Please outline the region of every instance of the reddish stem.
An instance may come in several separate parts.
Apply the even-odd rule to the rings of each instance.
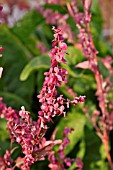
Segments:
[[[99,69],[98,64],[97,55],[94,53],[92,53],[93,57],[92,59],[96,64],[97,68],[94,72],[95,78],[97,85],[97,90],[99,93],[98,97],[101,96],[101,100],[99,100],[99,105],[101,109],[102,113],[102,115],[105,119],[106,115],[108,115],[106,107],[106,100],[105,96],[103,92],[104,92],[104,89],[102,84],[103,84],[102,76]],[[88,24],[87,22],[86,26],[88,34],[88,36],[90,40],[91,44],[92,42],[92,47],[95,48],[91,33],[90,28],[89,22]]]
[[[109,150],[109,138],[108,134],[106,130],[104,130],[104,135],[103,142],[105,150],[107,157],[110,168],[110,170],[113,170],[113,165],[111,157]]]
[[[91,50],[91,53],[88,59],[92,61],[95,65],[96,67],[97,68],[93,70],[95,78],[97,85],[97,92],[99,103],[100,108],[102,113],[102,117],[103,117],[105,121],[105,119],[107,116],[108,115],[106,101],[106,97],[104,93],[103,80],[103,79],[98,66],[98,61],[96,53]],[[106,128],[106,122],[104,125],[104,129],[102,130],[103,132],[101,134],[103,134],[103,136],[100,135],[100,137],[101,138],[104,145],[105,150],[107,157],[109,165],[111,170],[113,170],[113,164],[111,158],[111,156],[109,150],[109,134]],[[87,21],[86,25],[86,29],[88,37],[88,39],[91,43],[92,45],[92,49],[95,49],[94,43],[92,37],[90,29],[89,21],[88,23]],[[71,8],[71,6],[68,2],[67,7],[69,12],[71,16],[75,19],[74,16],[75,16],[75,12],[73,6]],[[84,14],[86,18],[88,14],[88,13],[84,8]],[[79,24],[77,24],[79,29],[81,29],[81,25]],[[98,135],[98,131],[99,133],[100,134],[100,132],[97,129],[97,133]],[[100,98],[101,96],[101,100]]]
[[[93,61],[96,62],[97,68],[94,72],[95,79],[97,84],[97,92],[99,92],[98,97],[102,96],[101,97],[101,100],[99,100],[99,104],[102,114],[103,118],[107,118],[106,117],[108,114],[106,106],[107,106],[106,103],[106,97],[104,93],[103,83],[102,76],[99,69],[98,64],[97,55],[94,53],[92,53],[93,57]],[[103,138],[102,143],[103,141],[104,146],[108,161],[109,165],[111,170],[113,170],[113,164],[112,162],[110,153],[109,148],[109,136],[108,132],[106,128],[106,123],[103,131]],[[88,36],[92,44],[92,47],[95,48],[91,33],[90,28],[89,22],[88,24],[87,22],[86,27],[88,34]]]
[[[100,94],[97,96],[101,96],[101,100],[99,100],[99,105],[102,112],[102,115],[104,119],[108,114],[106,106],[106,98],[103,92],[104,92],[103,86],[102,85],[103,83],[102,76],[99,69],[98,65],[97,55],[94,52],[93,54],[94,60],[95,60],[97,64],[97,68],[94,72],[95,78],[97,85],[97,92],[98,90]],[[112,162],[110,153],[109,148],[109,136],[108,132],[106,128],[106,123],[103,131],[103,138],[102,143],[103,141],[104,146],[108,161],[109,165],[111,170],[113,170],[113,164]],[[86,26],[88,33],[89,38],[92,44],[93,48],[95,48],[91,33],[90,28],[89,22],[88,24],[87,22]]]

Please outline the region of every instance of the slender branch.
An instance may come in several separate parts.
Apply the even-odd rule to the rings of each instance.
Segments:
[[[79,31],[79,37],[82,48],[84,55],[88,60],[90,65],[90,67],[94,74],[97,85],[97,93],[99,104],[99,106],[101,110],[103,121],[103,126],[102,128],[95,125],[95,128],[104,145],[105,150],[110,168],[112,170],[113,170],[113,165],[109,149],[109,131],[107,128],[106,119],[108,116],[109,115],[107,109],[106,98],[106,94],[104,93],[103,78],[100,72],[98,64],[97,53],[93,40],[90,29],[90,24],[89,24],[91,16],[91,15],[89,12],[89,10],[90,6],[87,11],[84,4],[88,2],[84,1],[83,0],[84,12],[83,14],[82,12],[82,16],[79,12],[78,8],[76,4],[76,1],[72,1],[71,4],[67,3],[67,7],[70,14],[73,18],[75,21]],[[85,28],[81,25],[83,24],[85,27]],[[77,19],[75,18],[78,17]],[[90,5],[91,7],[91,4]]]

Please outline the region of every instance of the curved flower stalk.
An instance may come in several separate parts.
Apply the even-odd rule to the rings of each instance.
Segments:
[[[66,43],[62,42],[64,41],[61,30],[57,29],[56,30],[53,26],[52,30],[56,33],[54,33],[53,48],[49,55],[51,58],[51,64],[49,72],[46,72],[45,75],[46,75],[44,83],[39,95],[38,94],[39,102],[43,103],[42,104],[41,107],[41,111],[38,112],[39,116],[40,116],[40,120],[42,120],[42,128],[44,122],[49,122],[53,120],[51,118],[56,116],[57,115],[63,115],[65,116],[66,114],[64,105],[67,105],[67,108],[69,108],[69,104],[71,103],[75,105],[79,102],[84,102],[84,96],[76,97],[75,97],[73,101],[70,101],[68,98],[67,100],[63,98],[63,94],[58,97],[57,96],[57,92],[56,87],[60,87],[62,83],[66,83],[66,76],[68,73],[66,69],[61,67],[60,64],[61,63],[66,63],[66,61],[64,58],[64,54],[68,54],[68,53],[64,51],[67,50],[67,46]]]
[[[72,1],[71,7],[70,4],[67,5],[70,13],[74,19],[79,30],[79,34],[78,36],[80,43],[82,46],[82,48],[84,55],[88,60],[88,62],[85,62],[83,66],[83,68],[85,64],[85,68],[89,68],[94,72],[95,77],[97,84],[97,93],[96,93],[98,97],[99,103],[99,105],[102,111],[103,115],[103,117],[105,117],[109,114],[108,113],[106,109],[106,101],[105,96],[103,92],[104,91],[103,84],[103,79],[98,66],[98,61],[97,56],[98,52],[95,47],[93,41],[90,30],[90,25],[89,25],[91,18],[91,14],[89,12],[91,5],[91,0],[85,0],[84,2],[83,0],[84,9],[84,13],[80,13],[77,7],[76,2],[77,1]],[[87,67],[86,66],[87,64]]]
[[[110,79],[111,75],[113,75],[113,69],[111,66],[112,60],[109,56],[105,59],[101,59],[103,63],[109,71],[110,75],[110,76],[108,79],[104,79],[101,74],[99,69],[97,56],[98,52],[95,47],[91,33],[90,29],[90,25],[91,15],[90,10],[92,2],[92,0],[82,0],[84,10],[83,14],[82,12],[79,12],[79,10],[77,6],[76,1],[73,1],[69,4],[68,2],[67,7],[68,9],[71,16],[72,16],[76,23],[77,28],[78,26],[79,33],[78,37],[81,45],[82,46],[82,50],[84,54],[88,61],[83,62],[78,64],[76,67],[82,68],[87,69],[85,68],[92,70],[94,74],[97,85],[97,89],[96,94],[98,98],[99,104],[100,110],[101,108],[101,114],[100,111],[96,110],[94,112],[91,119],[93,124],[97,131],[97,133],[101,139],[104,145],[107,156],[108,162],[111,170],[113,170],[113,165],[110,154],[109,149],[109,134],[110,132],[113,128],[113,121],[111,120],[110,120],[113,114],[113,104],[109,99],[108,97],[110,92],[111,92],[112,88],[111,84]]]
[[[61,144],[64,149],[66,148],[63,145],[62,140],[49,140],[48,142],[44,136],[48,128],[47,123],[51,121],[53,117],[57,116],[62,115],[66,116],[65,107],[69,108],[69,104],[72,103],[73,105],[77,105],[79,101],[80,102],[84,102],[84,96],[76,97],[73,98],[75,99],[71,101],[68,99],[64,99],[63,95],[57,96],[57,91],[56,87],[61,87],[62,83],[66,83],[66,75],[68,74],[66,69],[61,67],[59,63],[66,63],[66,60],[64,58],[64,54],[68,54],[68,53],[64,51],[67,50],[67,45],[63,42],[64,40],[61,30],[53,28],[52,29],[54,32],[53,48],[49,55],[51,59],[51,64],[50,69],[49,71],[45,73],[45,78],[44,83],[42,89],[37,97],[39,98],[39,102],[41,102],[41,109],[38,113],[38,117],[37,121],[33,121],[31,117],[29,112],[25,110],[24,106],[22,106],[20,111],[15,110],[10,107],[7,108],[6,103],[5,105],[2,101],[2,97],[0,100],[0,116],[1,118],[5,118],[8,122],[7,123],[7,129],[10,133],[10,137],[12,142],[16,142],[21,145],[22,149],[22,153],[25,155],[23,158],[19,158],[14,161],[12,166],[11,151],[6,151],[4,158],[0,157],[0,168],[4,168],[5,169],[10,168],[15,169],[13,168],[17,167],[23,170],[29,170],[31,165],[36,161],[41,160],[47,155],[49,160],[49,156],[51,155],[52,149],[56,144]]]

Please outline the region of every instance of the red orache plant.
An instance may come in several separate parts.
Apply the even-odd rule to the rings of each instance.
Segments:
[[[63,95],[57,96],[57,91],[56,87],[61,87],[62,83],[66,83],[66,76],[68,73],[66,69],[61,67],[59,63],[66,63],[66,60],[64,58],[64,54],[69,54],[64,51],[68,48],[66,44],[62,35],[62,31],[53,27],[52,29],[54,32],[53,48],[49,55],[51,59],[51,63],[49,71],[45,73],[45,78],[44,83],[42,89],[37,97],[39,98],[39,102],[41,102],[41,109],[38,113],[38,117],[37,121],[33,121],[31,117],[29,112],[25,110],[24,106],[22,106],[20,111],[15,110],[10,107],[6,108],[6,104],[2,103],[2,98],[0,101],[0,118],[4,118],[8,121],[7,124],[7,129],[10,133],[10,137],[12,142],[16,142],[22,146],[22,152],[25,156],[23,158],[19,157],[14,162],[11,158],[12,151],[7,151],[3,158],[0,156],[0,168],[9,168],[13,169],[17,167],[23,170],[29,170],[31,165],[36,161],[41,160],[47,155],[50,162],[49,166],[52,170],[54,164],[53,160],[54,154],[52,150],[55,144],[61,144],[59,149],[58,154],[63,156],[63,161],[59,164],[58,158],[56,164],[58,168],[61,167],[65,170],[64,163],[68,166],[71,166],[71,163],[76,160],[71,160],[70,158],[66,158],[63,153],[66,146],[69,142],[68,138],[65,136],[73,129],[65,129],[64,134],[64,141],[60,140],[49,140],[48,142],[44,136],[48,128],[47,123],[51,121],[53,122],[52,118],[58,115],[62,115],[66,116],[65,107],[69,108],[69,104],[77,105],[78,102],[84,102],[84,96],[76,97],[71,101],[68,99],[64,99]],[[82,169],[81,162],[80,164],[79,169]]]
[[[108,96],[112,89],[111,87],[111,83],[110,78],[113,74],[113,69],[111,65],[112,61],[113,62],[110,56],[109,56],[105,59],[101,59],[101,60],[105,66],[109,71],[110,77],[106,79],[104,79],[100,72],[97,56],[98,52],[95,47],[91,33],[90,29],[90,25],[91,15],[90,10],[92,2],[92,0],[82,0],[84,10],[83,14],[82,12],[79,12],[79,10],[77,6],[76,1],[72,1],[71,3],[67,3],[67,7],[71,16],[72,16],[76,23],[76,25],[79,31],[79,36],[78,34],[79,41],[81,45],[84,56],[86,57],[88,61],[82,62],[75,66],[77,67],[86,69],[90,69],[94,74],[97,86],[97,90],[96,93],[99,103],[99,105],[101,112],[97,110],[95,110],[93,114],[91,119],[94,126],[97,131],[97,133],[101,139],[104,145],[108,161],[109,165],[111,170],[113,170],[113,165],[110,154],[109,147],[109,134],[110,132],[113,128],[113,122],[110,120],[113,114],[113,102],[109,100]]]
[[[60,87],[62,83],[66,83],[66,77],[65,77],[68,73],[66,69],[61,67],[59,64],[60,63],[66,63],[66,61],[64,58],[64,54],[68,52],[64,52],[64,50],[67,50],[67,46],[66,43],[62,42],[64,41],[61,30],[57,29],[54,28],[54,26],[52,30],[56,33],[54,34],[53,47],[54,47],[50,53],[51,54],[49,54],[52,59],[51,62],[50,71],[45,73],[46,76],[43,87],[38,96],[39,100],[42,104],[41,109],[42,110],[37,113],[44,118],[46,118],[42,121],[45,122],[51,121],[51,117],[53,117],[57,115],[62,115],[62,113],[65,117],[65,113],[64,108],[65,110],[64,104],[66,104],[69,109],[69,104],[71,103],[75,105],[79,102],[84,102],[84,96],[76,97],[75,97],[73,101],[68,100],[70,99],[65,100],[62,95],[56,98],[57,94],[56,86]]]

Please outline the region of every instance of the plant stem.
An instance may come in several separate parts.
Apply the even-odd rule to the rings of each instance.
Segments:
[[[83,21],[86,27],[85,29],[87,37],[85,37],[86,39],[84,43],[82,41],[82,48],[84,55],[85,55],[84,50],[84,48],[88,48],[87,43],[88,41],[91,44],[90,49],[90,54],[87,56],[85,56],[89,61],[89,64],[90,62],[92,68],[91,70],[93,71],[97,85],[97,93],[99,104],[100,110],[101,108],[102,117],[104,121],[104,128],[99,130],[103,132],[101,133],[99,132],[97,127],[96,131],[97,129],[97,134],[100,134],[100,137],[103,143],[107,157],[109,165],[111,170],[113,170],[113,165],[109,149],[109,133],[106,126],[106,122],[105,122],[108,115],[109,115],[107,109],[106,98],[106,94],[104,92],[103,82],[103,78],[100,72],[98,64],[97,53],[95,52],[96,50],[91,33],[90,29],[90,25],[89,22],[85,22]],[[76,5],[76,0],[75,2],[74,7],[72,3],[72,7],[68,2],[67,7],[70,14],[76,22],[75,15],[76,14],[78,13],[79,15],[79,11]],[[88,18],[88,11],[85,10],[85,6],[84,9],[84,17],[87,18]],[[80,23],[77,23],[77,26],[79,30],[79,32],[81,31],[82,27]],[[76,8],[76,11],[73,9]],[[95,66],[95,68],[92,67]]]
[[[107,157],[110,169],[111,170],[113,170],[113,165],[110,153],[109,148],[109,138],[108,134],[106,130],[104,130],[104,137],[103,142],[105,150]]]

